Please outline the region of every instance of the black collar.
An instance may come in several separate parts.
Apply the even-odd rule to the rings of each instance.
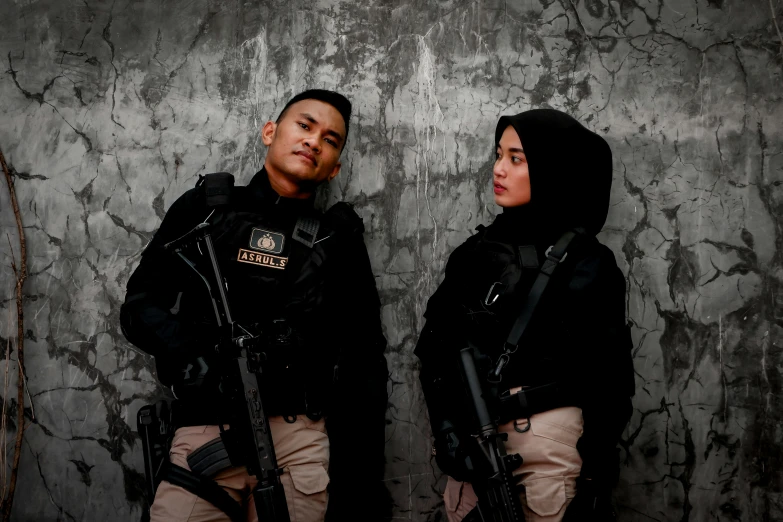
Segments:
[[[304,199],[282,197],[273,189],[269,181],[268,174],[264,167],[263,169],[255,174],[247,186],[253,198],[257,200],[265,206],[273,206],[280,210],[295,212],[306,212],[313,209],[314,201],[314,196]]]

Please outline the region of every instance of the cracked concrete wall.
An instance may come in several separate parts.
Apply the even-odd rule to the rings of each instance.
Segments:
[[[412,351],[426,300],[440,280],[447,255],[480,223],[488,223],[497,211],[490,192],[493,128],[499,115],[545,105],[567,110],[608,140],[616,157],[612,207],[602,240],[612,247],[629,286],[628,313],[633,329],[637,390],[634,415],[623,437],[621,481],[615,493],[621,520],[783,520],[781,428],[783,317],[783,141],[783,3],[779,0],[420,0],[298,1],[5,0],[0,7],[0,145],[13,170],[26,229],[30,274],[26,287],[27,419],[14,520],[136,520],[143,506],[140,444],[134,433],[136,410],[161,394],[148,359],[122,339],[117,319],[126,281],[169,205],[203,173],[226,170],[246,182],[264,161],[258,129],[293,92],[314,86],[340,89],[354,100],[355,114],[341,174],[320,196],[323,204],[345,199],[356,205],[367,226],[366,238],[381,295],[392,377],[386,475],[397,519],[443,521],[442,477],[430,460],[429,434]],[[0,264],[0,341],[4,350],[15,334],[10,247],[4,237]],[[15,431],[15,355],[12,351],[6,444],[10,451]],[[0,190],[0,229],[13,240],[16,233],[5,187]]]

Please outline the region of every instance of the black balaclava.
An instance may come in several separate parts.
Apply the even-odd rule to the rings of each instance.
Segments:
[[[607,142],[567,114],[553,109],[534,109],[512,116],[501,116],[496,129],[495,144],[497,146],[503,133],[508,126],[513,126],[520,138],[528,163],[531,187],[531,202],[522,206],[505,209],[495,222],[504,230],[517,230],[516,239],[552,245],[564,232],[580,226],[590,235],[596,235],[604,225],[608,212],[612,175],[612,154]]]

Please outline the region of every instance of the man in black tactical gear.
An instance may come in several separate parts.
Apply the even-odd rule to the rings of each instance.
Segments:
[[[347,137],[351,106],[343,95],[323,90],[308,90],[290,100],[278,118],[263,125],[262,138],[268,149],[264,167],[245,187],[232,187],[228,175],[211,175],[173,203],[129,281],[121,316],[122,330],[128,340],[155,358],[159,380],[173,390],[172,421],[176,429],[170,451],[170,462],[189,470],[187,456],[220,436],[227,410],[215,359],[218,336],[213,310],[202,281],[178,258],[161,248],[203,222],[208,223],[235,320],[262,337],[269,347],[260,386],[274,441],[291,521],[347,520],[360,512],[363,520],[380,520],[384,491],[382,483],[387,374],[377,292],[362,234],[363,220],[346,204],[339,203],[323,214],[312,208],[317,187],[340,173],[339,158]],[[150,513],[153,521],[227,520],[222,510],[182,488],[165,481],[158,488]],[[250,492],[256,480],[241,467],[229,467],[214,474],[213,480],[246,509],[248,520],[257,520]]]

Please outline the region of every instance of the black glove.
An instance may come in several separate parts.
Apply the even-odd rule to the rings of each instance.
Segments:
[[[562,522],[616,522],[617,518],[612,505],[611,498],[611,487],[600,481],[591,480],[587,478],[580,477],[577,481],[576,495],[567,508]]]
[[[468,435],[458,434],[452,423],[444,420],[434,435],[435,439],[434,443],[435,459],[441,471],[458,481],[467,482],[472,482],[475,475],[475,456],[478,449],[475,440]]]
[[[214,355],[205,354],[204,356],[192,357],[180,362],[175,366],[172,362],[167,370],[171,373],[172,377],[169,384],[176,398],[188,401],[211,401],[220,393],[221,379],[221,371]],[[158,365],[159,370],[162,365]]]

